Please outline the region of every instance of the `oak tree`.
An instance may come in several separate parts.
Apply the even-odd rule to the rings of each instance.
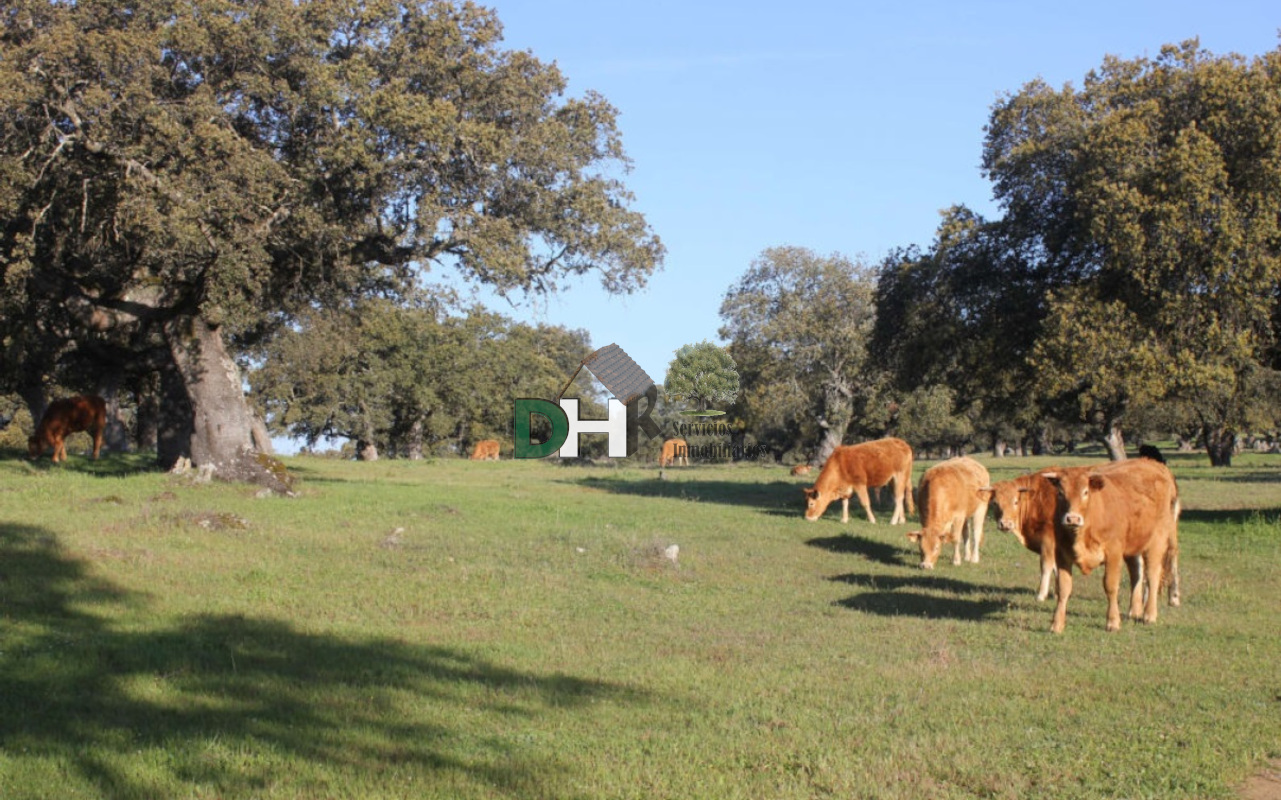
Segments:
[[[596,273],[610,292],[641,288],[664,253],[619,176],[628,168],[612,105],[594,92],[567,98],[565,77],[555,65],[501,46],[502,27],[492,10],[448,1],[140,0],[13,0],[0,17],[0,319],[5,386],[37,400],[49,373],[76,351],[100,350],[99,361],[170,375],[169,427],[191,458],[229,477],[253,473],[249,413],[235,356],[314,308],[339,307],[360,296],[403,297],[430,268],[447,269],[515,296],[554,291],[567,276]]]

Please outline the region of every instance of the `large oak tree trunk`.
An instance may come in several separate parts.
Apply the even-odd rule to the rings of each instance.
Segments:
[[[172,364],[160,371],[156,408],[155,427],[155,444],[158,465],[165,470],[170,470],[182,458],[191,459],[191,442],[193,435],[193,414],[189,397],[182,377]]]
[[[281,492],[289,492],[288,481],[280,464],[255,452],[253,445],[253,414],[246,402],[239,370],[227,351],[219,330],[198,317],[179,317],[166,324],[165,332],[173,363],[189,402],[191,426],[186,453],[196,467],[211,471],[220,479],[255,482]]]
[[[140,451],[157,451],[161,403],[161,381],[159,373],[152,373],[141,380],[135,388],[136,415],[134,433],[134,447]]]
[[[423,455],[424,425],[423,420],[420,416],[410,426],[406,439],[406,456],[411,460],[423,460]]]
[[[106,376],[99,388],[99,392],[104,398],[106,405],[106,426],[104,432],[104,446],[107,452],[116,452],[121,453],[128,452],[130,448],[130,442],[127,428],[122,418],[119,401],[120,389],[120,375],[117,371]]]
[[[1235,450],[1236,432],[1225,426],[1219,425],[1207,425],[1203,428],[1202,435],[1212,467],[1226,467],[1231,466],[1231,461]]]
[[[1110,419],[1106,427],[1102,440],[1112,461],[1123,461],[1127,459],[1123,434],[1119,419]]]

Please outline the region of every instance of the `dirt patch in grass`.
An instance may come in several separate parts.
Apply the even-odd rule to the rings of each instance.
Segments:
[[[1247,780],[1240,789],[1238,795],[1243,800],[1281,800],[1281,759],[1274,759],[1264,768]]]

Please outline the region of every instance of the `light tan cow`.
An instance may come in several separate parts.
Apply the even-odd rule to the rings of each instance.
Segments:
[[[977,461],[966,455],[937,464],[925,471],[920,480],[917,501],[923,528],[906,534],[907,538],[918,543],[922,557],[921,568],[933,570],[944,542],[954,543],[953,564],[962,564],[962,543],[964,543],[964,561],[979,563],[983,526],[991,493],[989,472]]]
[[[869,442],[836,448],[826,461],[814,486],[803,489],[807,499],[805,518],[810,521],[818,520],[832,501],[838,499],[842,500],[842,523],[849,521],[849,498],[856,493],[870,523],[875,523],[867,488],[884,486],[893,480],[895,497],[895,508],[890,525],[905,522],[904,499],[909,513],[914,513],[914,503],[911,492],[912,451],[908,443],[896,438],[886,438]]]
[[[1118,598],[1121,563],[1128,557],[1141,556],[1147,584],[1146,609],[1139,585],[1131,594],[1130,617],[1152,623],[1158,617],[1158,597],[1164,576],[1169,575],[1169,605],[1176,606],[1180,604],[1179,590],[1177,523],[1181,508],[1176,482],[1165,464],[1142,458],[1094,466],[1042,472],[1058,494],[1055,523],[1058,600],[1050,629],[1057,634],[1065,628],[1067,603],[1072,591],[1072,567],[1077,565],[1086,576],[1100,564],[1104,565],[1104,587],[1108,602],[1106,629],[1114,632],[1122,626]]]
[[[471,460],[500,460],[500,444],[497,440],[487,439],[476,442],[470,457]]]
[[[659,459],[659,464],[660,468],[672,465],[678,461],[688,467],[688,445],[684,439],[672,439],[664,442]]]
[[[790,473],[791,476],[805,476],[810,474],[812,470],[811,466],[808,464],[799,464],[791,468]]]

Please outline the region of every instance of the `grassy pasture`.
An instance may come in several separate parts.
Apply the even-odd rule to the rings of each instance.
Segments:
[[[669,470],[664,482],[649,468],[569,468],[541,462],[346,462],[293,458],[303,496],[262,500],[240,485],[190,485],[127,457],[33,465],[14,454],[0,459],[0,798],[1232,798],[1243,780],[1281,752],[1281,456],[1247,456],[1227,471],[1174,457],[1186,508],[1180,534],[1185,602],[1150,627],[1126,621],[1120,634],[1106,634],[1100,573],[1078,580],[1064,636],[1048,634],[1052,604],[1035,602],[1036,558],[989,522],[982,564],[920,571],[903,526],[869,525],[857,513],[842,527],[837,506],[816,524],[801,519],[801,481],[780,468],[723,466]],[[984,460],[998,480],[1047,464],[1039,459]],[[662,554],[671,543],[681,547],[675,565]]]

